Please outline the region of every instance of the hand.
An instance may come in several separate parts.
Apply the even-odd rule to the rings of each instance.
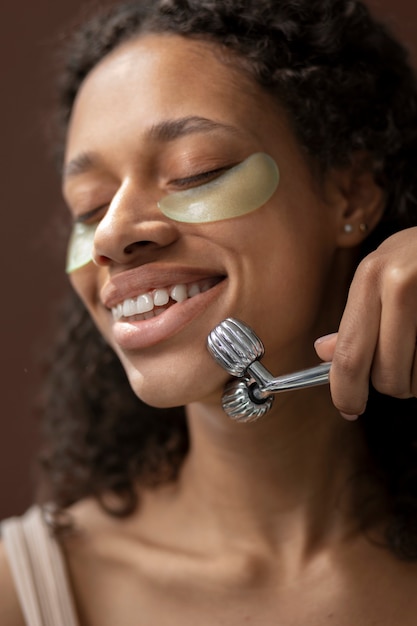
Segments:
[[[354,276],[338,333],[320,338],[315,342],[316,351],[321,359],[332,362],[330,377],[330,388],[333,402],[345,418],[354,419],[366,409],[370,379],[375,388],[381,393],[403,399],[417,396],[417,354],[416,350],[417,326],[417,226],[399,232],[389,237],[374,251],[362,260]]]

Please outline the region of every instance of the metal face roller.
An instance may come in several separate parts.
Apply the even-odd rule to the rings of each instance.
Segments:
[[[317,366],[279,377],[273,378],[271,374],[258,360],[264,355],[264,346],[254,331],[244,323],[233,318],[227,318],[218,325],[209,335],[207,339],[207,346],[210,353],[218,364],[225,369],[228,373],[241,379],[237,381],[232,381],[226,385],[222,400],[222,405],[225,412],[233,419],[240,422],[251,422],[266,414],[273,405],[273,393],[310,387],[328,383],[331,363],[323,363]]]

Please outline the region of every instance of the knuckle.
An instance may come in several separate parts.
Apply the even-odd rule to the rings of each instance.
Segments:
[[[398,303],[403,305],[409,298],[411,294],[415,298],[415,273],[408,263],[402,262],[401,258],[390,257],[388,262],[384,262],[376,252],[372,252],[361,261],[357,269],[357,273],[365,289],[369,285],[380,284],[382,290]]]
[[[410,281],[404,268],[393,266],[387,272],[385,276],[385,284],[384,288],[389,292],[391,298],[394,298],[398,305],[405,304],[410,292]]]
[[[380,275],[381,271],[381,260],[379,256],[375,252],[371,252],[365,257],[361,260],[356,270],[356,273],[365,283],[374,282],[376,278]]]
[[[358,357],[356,356],[345,342],[341,342],[337,345],[332,362],[332,370],[341,380],[352,384],[358,376],[358,374],[360,367],[360,362]]]

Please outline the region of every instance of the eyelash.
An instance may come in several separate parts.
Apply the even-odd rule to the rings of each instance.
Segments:
[[[207,179],[213,178],[217,175],[219,175],[229,168],[224,167],[204,172],[188,177],[179,179],[175,179],[171,181],[171,185],[178,187],[185,187],[190,186],[194,184],[203,182]]]
[[[105,207],[108,205],[104,204],[89,211],[85,213],[79,215],[75,217],[74,222],[77,223],[85,223],[87,222],[94,217],[100,211]]]

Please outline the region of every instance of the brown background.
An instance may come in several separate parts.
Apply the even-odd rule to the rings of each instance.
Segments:
[[[86,2],[81,0],[38,0],[24,3],[9,2],[2,10],[2,28],[0,59],[2,71],[0,110],[2,124],[0,145],[1,157],[1,213],[2,219],[0,255],[2,303],[0,316],[1,376],[0,452],[0,518],[21,513],[30,505],[33,495],[37,438],[37,427],[31,408],[35,391],[38,387],[37,354],[47,344],[47,331],[52,319],[51,304],[56,301],[65,280],[63,253],[53,246],[52,228],[55,214],[63,210],[59,190],[59,181],[49,156],[44,138],[44,127],[48,125],[47,105],[51,87],[49,59],[59,32]],[[417,59],[417,3],[413,0],[369,0],[368,4],[389,23],[410,49],[413,59]]]

